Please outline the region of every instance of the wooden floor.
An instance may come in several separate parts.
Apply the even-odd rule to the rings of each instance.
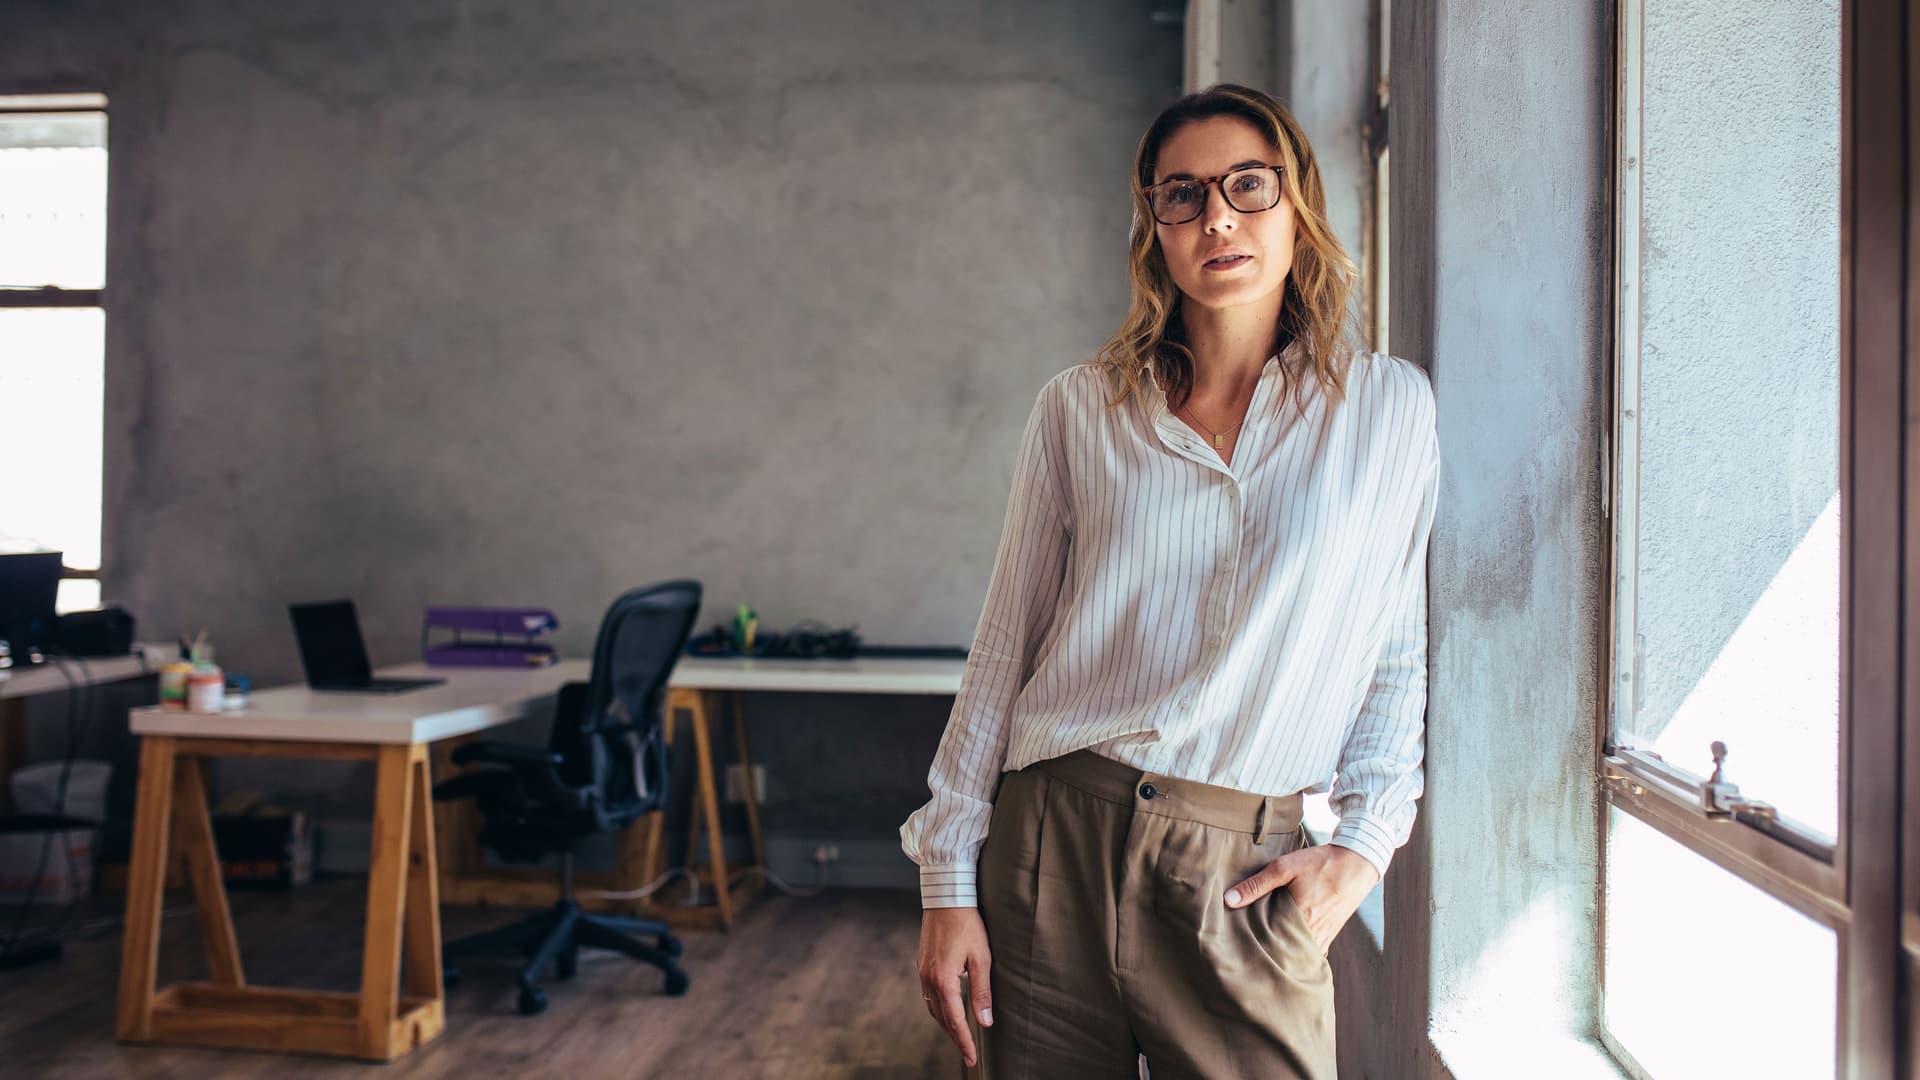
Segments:
[[[61,959],[0,974],[0,1075],[42,1078],[150,1077],[157,1078],[453,1077],[684,1078],[958,1078],[960,1058],[921,1007],[914,968],[920,921],[918,897],[911,893],[845,889],[803,899],[771,894],[750,907],[731,933],[681,933],[691,990],[680,1000],[663,997],[659,970],[620,956],[586,949],[574,981],[545,983],[551,1005],[538,1017],[519,1016],[508,958],[465,960],[461,984],[449,992],[446,1035],[389,1066],[246,1052],[119,1045],[112,1038],[120,933],[109,927],[68,943]],[[350,990],[358,976],[364,880],[318,880],[293,894],[234,893],[235,919],[249,983]],[[189,914],[164,919],[161,983],[203,976],[196,920]],[[448,939],[510,921],[504,913],[448,908],[443,929]],[[6,911],[0,933],[13,924]]]

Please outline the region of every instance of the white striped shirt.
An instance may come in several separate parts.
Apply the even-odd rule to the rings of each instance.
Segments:
[[[920,868],[924,908],[975,905],[977,867],[1001,773],[1084,748],[1145,771],[1264,794],[1327,790],[1340,821],[1329,842],[1355,850],[1382,872],[1410,832],[1421,791],[1426,687],[1426,553],[1438,489],[1439,459],[1433,391],[1423,370],[1395,356],[1356,352],[1342,400],[1322,431],[1328,401],[1315,385],[1298,397],[1283,393],[1282,362],[1300,365],[1298,345],[1266,361],[1229,464],[1169,409],[1158,385],[1108,412],[1109,377],[1092,363],[1068,368],[1042,387],[1022,437],[1002,537],[963,680],[928,778],[932,798],[900,827],[903,850]]]

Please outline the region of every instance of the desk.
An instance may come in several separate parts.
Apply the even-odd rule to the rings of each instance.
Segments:
[[[579,873],[582,907],[659,919],[677,928],[727,930],[766,883],[718,886],[740,869],[765,869],[766,857],[757,796],[750,783],[742,793],[754,861],[730,868],[723,850],[712,716],[724,710],[732,724],[733,754],[746,776],[752,773],[740,695],[747,692],[808,692],[868,694],[958,694],[965,660],[887,658],[835,660],[681,657],[670,676],[663,735],[670,746],[684,717],[694,743],[694,781],[687,835],[689,868],[713,902],[693,907],[593,895],[598,891],[631,893],[652,882],[662,870],[664,814],[651,814],[630,826],[616,839],[615,869],[610,873]],[[472,807],[464,802],[436,806],[438,826],[450,849],[441,865],[440,895],[446,903],[535,908],[556,903],[560,892],[549,870],[487,867],[477,845]],[[439,775],[454,768],[448,758],[458,739],[434,747],[434,770]],[[707,862],[698,865],[703,830]]]
[[[293,1051],[389,1061],[438,1036],[444,1027],[439,902],[501,901],[500,888],[513,885],[510,903],[541,905],[557,899],[557,887],[497,872],[445,874],[436,859],[435,831],[470,845],[472,830],[462,828],[465,803],[433,805],[429,753],[526,716],[565,683],[589,678],[586,660],[535,669],[428,668],[417,663],[382,669],[381,676],[444,676],[448,684],[397,695],[320,694],[298,686],[259,691],[241,713],[203,714],[147,708],[132,711],[130,728],[143,737],[118,1004],[117,1034],[121,1040]],[[377,771],[361,986],[357,994],[250,987],[245,981],[214,844],[201,759],[220,755],[375,761]],[[693,834],[706,824],[709,863],[698,869],[712,882],[727,883],[707,705],[710,694],[731,694],[737,754],[750,767],[738,694],[749,691],[957,694],[965,661],[899,660],[816,661],[688,659],[680,659],[669,682],[665,735],[670,742],[680,714],[687,713],[696,747]],[[208,981],[156,987],[162,896],[170,843],[185,857],[210,972]],[[616,884],[655,876],[663,814],[655,812],[624,832]],[[717,888],[715,905],[705,909],[663,908],[660,915],[726,928],[759,887]],[[749,790],[747,805],[756,863],[766,863],[756,801]]]
[[[143,643],[136,645],[133,653],[127,656],[74,659],[65,659],[66,672],[53,663],[10,669],[10,676],[0,680],[0,809],[10,805],[10,794],[5,780],[28,756],[25,699],[33,695],[68,691],[71,686],[88,687],[143,677],[151,673],[177,653],[176,646]]]
[[[711,888],[716,901],[710,908],[682,909],[659,907],[648,914],[669,921],[688,920],[726,930],[740,911],[765,888],[764,874],[741,886],[732,886],[724,853],[709,745],[709,705],[729,710],[735,741],[735,752],[744,775],[751,778],[752,766],[746,739],[742,694],[748,692],[797,692],[863,694],[927,694],[951,696],[958,693],[966,661],[958,659],[783,660],[748,658],[730,659],[691,657],[680,660],[669,681],[667,737],[671,740],[678,714],[688,714],[696,747],[696,799],[689,823],[688,862],[693,863],[703,817],[706,823],[708,865],[691,867],[703,885]],[[742,785],[754,861],[748,867],[765,871],[766,857],[754,784]],[[662,851],[659,839],[663,815],[653,815],[646,824],[648,833],[639,880],[646,883],[656,876]]]
[[[297,686],[255,692],[246,711],[213,715],[145,708],[130,713],[130,729],[143,737],[117,1011],[117,1035],[121,1040],[290,1051],[389,1061],[438,1036],[445,1024],[428,743],[470,734],[521,718],[571,678],[584,678],[586,663],[532,669],[434,669],[447,684],[396,695],[322,694]],[[250,987],[244,977],[214,843],[201,759],[220,755],[375,761],[376,785],[361,986],[357,994]],[[170,843],[184,856],[205,946],[209,980],[156,987],[162,895]],[[424,675],[422,664],[383,669],[382,675]]]

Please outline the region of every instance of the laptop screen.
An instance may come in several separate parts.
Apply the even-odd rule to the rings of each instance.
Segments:
[[[344,685],[363,685],[371,681],[371,669],[358,622],[355,606],[350,599],[328,602],[289,605],[302,662],[309,684],[313,686]]]

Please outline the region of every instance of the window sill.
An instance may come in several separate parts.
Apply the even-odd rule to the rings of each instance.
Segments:
[[[1470,1032],[1434,1032],[1431,1041],[1448,1075],[1457,1080],[1529,1080],[1548,1075],[1558,1080],[1634,1080],[1596,1039],[1583,1039],[1564,1032],[1529,1032],[1492,1025]]]

